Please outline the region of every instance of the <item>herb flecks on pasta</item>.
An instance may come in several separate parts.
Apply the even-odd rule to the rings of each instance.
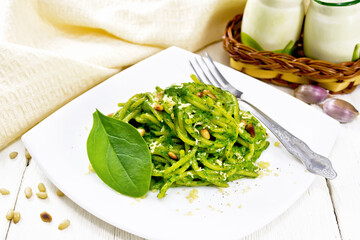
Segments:
[[[266,140],[266,131],[258,121],[248,112],[240,110],[236,97],[230,93],[213,86],[207,85],[195,80],[194,82],[171,86],[163,90],[157,87],[156,92],[137,94],[131,98],[124,104],[118,104],[122,108],[114,114],[114,118],[130,123],[140,131],[149,147],[152,158],[152,168],[151,189],[160,189],[158,197],[163,198],[170,187],[183,186],[200,186],[213,185],[221,187],[228,187],[228,182],[247,177],[254,178],[258,176],[257,169],[254,163],[270,143]]]

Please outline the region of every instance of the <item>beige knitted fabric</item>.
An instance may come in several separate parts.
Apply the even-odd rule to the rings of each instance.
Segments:
[[[90,88],[120,71],[125,67],[133,64],[161,50],[174,45],[191,51],[195,51],[215,41],[220,40],[226,24],[235,15],[243,11],[245,0],[60,0],[0,0],[0,150],[57,109]]]

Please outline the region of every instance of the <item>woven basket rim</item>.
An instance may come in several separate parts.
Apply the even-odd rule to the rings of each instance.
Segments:
[[[360,60],[338,63],[337,64],[322,60],[316,60],[306,57],[296,57],[288,54],[276,53],[269,51],[259,51],[251,47],[244,45],[240,40],[241,23],[243,14],[238,14],[231,20],[227,24],[223,38],[223,47],[234,60],[242,63],[256,65],[264,69],[269,69],[281,72],[290,72],[301,77],[306,77],[315,81],[318,79],[337,79],[337,82],[351,81],[355,77],[360,76]],[[298,47],[302,49],[302,44],[298,43]]]

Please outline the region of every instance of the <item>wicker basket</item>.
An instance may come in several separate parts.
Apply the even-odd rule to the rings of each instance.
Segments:
[[[242,15],[238,15],[228,23],[223,39],[223,44],[224,48],[228,53],[230,57],[230,65],[234,68],[256,78],[279,85],[294,88],[302,84],[315,84],[329,90],[333,93],[348,93],[355,89],[360,82],[360,59],[354,62],[345,62],[336,64],[325,61],[311,59],[304,56],[302,37],[296,45],[293,55],[284,54],[267,51],[258,51],[241,43],[240,35],[241,27]]]

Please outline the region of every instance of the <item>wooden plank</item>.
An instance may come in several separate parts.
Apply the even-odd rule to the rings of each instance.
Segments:
[[[360,151],[360,117],[358,116],[353,122],[341,125],[341,130],[331,155],[334,166],[338,173],[338,177],[334,180],[329,182],[330,189],[341,234],[344,240],[355,240],[360,239],[360,232],[358,227],[360,222]],[[337,96],[350,102],[360,111],[360,88],[358,87],[352,94],[340,96]]]
[[[8,229],[10,223],[5,217],[8,210],[14,208],[19,188],[24,171],[26,167],[25,150],[24,146],[20,141],[16,141],[0,152],[0,188],[5,188],[11,191],[9,195],[0,195],[0,238],[5,240]],[[18,152],[18,156],[16,158],[12,159],[9,158],[9,154],[14,151]]]
[[[144,239],[140,237],[129,233],[120,229],[116,228],[115,231],[115,239],[118,240],[142,240]]]

